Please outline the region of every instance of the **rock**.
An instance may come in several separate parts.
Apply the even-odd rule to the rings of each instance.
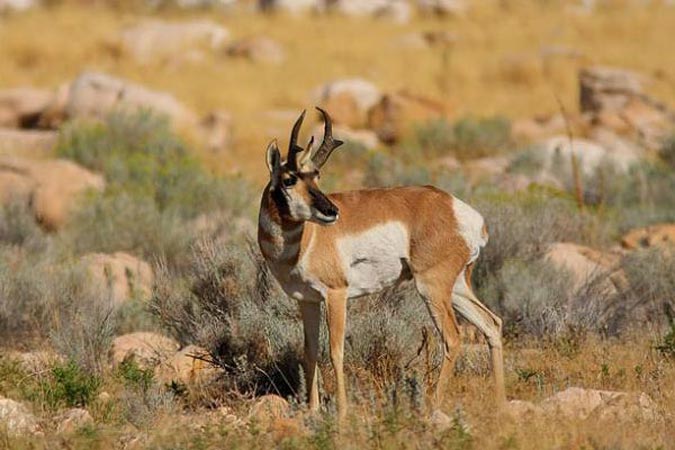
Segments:
[[[419,0],[416,2],[421,13],[442,16],[464,16],[468,10],[469,5],[466,0]]]
[[[171,58],[177,54],[188,52],[205,50],[210,51],[222,49],[230,38],[230,31],[212,21],[205,20],[181,22],[168,22],[156,20],[147,20],[122,30],[120,38],[123,49],[137,61],[143,63]]]
[[[286,400],[279,396],[270,394],[258,398],[253,405],[249,414],[249,419],[263,426],[269,426],[276,420],[287,417],[290,411],[290,406]]]
[[[34,127],[39,122],[40,116],[50,103],[54,94],[48,90],[24,87],[0,90],[0,127],[17,128],[27,128]]]
[[[571,387],[548,398],[541,403],[541,407],[546,414],[552,414],[570,419],[585,420],[591,418],[595,420],[638,420],[651,422],[658,421],[662,419],[653,400],[645,393],[638,394],[621,392],[586,389],[575,387]]]
[[[646,227],[634,229],[625,234],[621,240],[621,245],[625,248],[631,250],[642,248],[663,246],[665,247],[675,245],[675,224],[671,223],[665,223],[652,225]]]
[[[412,10],[410,4],[404,0],[335,0],[330,3],[329,9],[350,17],[364,17],[385,18],[401,24],[407,23],[411,20]]]
[[[489,179],[494,179],[498,176],[504,174],[509,166],[510,160],[506,157],[496,156],[494,157],[488,157],[473,159],[465,162],[463,166],[463,171],[465,176],[470,184],[474,185],[481,181]]]
[[[217,110],[211,112],[202,118],[199,124],[199,133],[207,149],[215,153],[219,152],[230,147],[232,141],[233,115],[227,111]]]
[[[88,410],[81,408],[71,408],[59,415],[56,419],[58,423],[57,428],[57,433],[62,434],[71,434],[86,426],[94,425],[94,421]]]
[[[41,431],[37,418],[22,404],[13,400],[0,397],[0,426],[6,429],[7,433],[11,436],[20,436],[28,434],[34,434]]]
[[[207,351],[203,348],[193,345],[189,345],[173,355],[165,362],[156,367],[155,372],[157,379],[166,384],[172,381],[177,381],[189,385],[199,385],[207,383],[213,380],[222,373],[222,370],[210,362],[211,358]]]
[[[47,370],[55,364],[63,362],[63,358],[54,352],[47,350],[41,350],[43,351],[19,352],[11,352],[8,354],[8,358],[13,361],[17,361],[21,368],[25,371],[31,374],[39,374]]]
[[[154,275],[152,269],[148,263],[124,252],[117,252],[113,254],[93,253],[82,256],[81,262],[90,275],[94,283],[108,293],[112,305],[118,307],[130,300],[135,298],[146,300],[150,298],[154,281]]]
[[[33,8],[39,5],[42,2],[39,0],[0,0],[0,13],[9,12],[16,12],[25,11]]]
[[[580,97],[580,107],[582,112],[617,111],[623,109],[632,98],[643,93],[644,78],[636,73],[628,70],[601,66],[595,66],[582,69],[579,73]]]
[[[283,63],[286,58],[284,50],[280,43],[266,36],[256,36],[239,40],[231,44],[227,49],[227,54],[234,57],[240,57],[245,58],[253,62],[258,63],[278,65]]]
[[[514,120],[512,124],[512,136],[518,140],[527,141],[536,141],[558,134],[564,133],[566,130],[565,120],[561,113],[555,115],[539,116],[531,118],[521,119]]]
[[[323,5],[323,1],[317,0],[258,0],[257,2],[259,10],[266,12],[279,12],[296,15],[322,9]]]
[[[628,171],[631,166],[638,162],[640,155],[635,154],[633,148],[620,147],[609,150],[596,142],[584,139],[574,139],[571,144],[568,137],[560,135],[552,137],[535,145],[535,152],[533,156],[541,165],[543,171],[559,176],[571,172],[572,159],[571,155],[574,154],[581,171],[585,176],[593,176],[600,167],[606,164],[613,166],[615,170],[624,173]]]
[[[193,125],[197,123],[195,114],[169,94],[150,90],[142,86],[103,73],[85,72],[79,76],[71,83],[69,96],[66,108],[66,115],[71,118],[101,119],[115,109],[126,109],[131,110],[150,109],[169,118],[176,125]]]
[[[334,138],[347,142],[355,143],[355,144],[360,145],[367,149],[373,149],[381,146],[381,143],[374,132],[367,130],[353,130],[344,126],[338,125],[333,128],[333,134]],[[315,144],[322,142],[324,132],[324,128],[323,124],[319,124],[313,129],[312,134]]]
[[[417,124],[440,118],[447,118],[447,112],[444,104],[422,97],[413,95],[405,92],[394,94],[387,94],[381,97],[380,101],[368,110],[368,126],[375,131],[379,139],[386,143],[391,144],[398,142]]]
[[[541,416],[543,414],[543,410],[540,406],[528,401],[516,400],[512,400],[507,403],[506,411],[510,417],[520,422],[525,422]]]
[[[0,129],[0,155],[5,155],[24,156],[28,155],[33,156],[40,156],[53,153],[58,141],[58,132],[45,130],[29,130],[7,129]]]
[[[56,230],[63,226],[73,211],[80,196],[90,190],[101,191],[105,188],[105,183],[102,177],[87,170],[68,160],[31,160],[13,157],[0,157],[0,201],[25,201],[32,210],[37,220],[45,228],[49,230]]]
[[[323,106],[330,114],[335,124],[344,125],[353,128],[362,128],[366,126],[370,109],[380,101],[382,95],[379,89],[372,82],[357,78],[332,81],[314,90],[313,94],[314,102]]]
[[[433,426],[440,430],[447,430],[453,426],[453,421],[449,416],[438,409],[435,409],[432,413],[430,417],[430,421]]]
[[[626,287],[627,283],[624,273],[618,269],[620,261],[620,255],[605,253],[580,245],[569,243],[555,243],[550,245],[545,254],[544,259],[559,269],[565,270],[572,276],[573,290],[579,290],[592,283],[599,282],[598,293],[612,295]]]
[[[153,367],[171,357],[179,348],[179,343],[168,337],[156,333],[146,332],[135,332],[116,337],[113,341],[110,352],[110,357],[113,367],[117,366],[123,361],[128,358],[133,358],[139,366],[144,369]]]

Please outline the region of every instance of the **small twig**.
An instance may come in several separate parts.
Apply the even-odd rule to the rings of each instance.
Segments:
[[[578,161],[574,152],[574,141],[572,129],[566,109],[563,103],[553,88],[552,90],[553,96],[555,98],[564,120],[566,130],[566,134],[569,142],[570,148],[571,165],[576,199],[579,210],[583,211],[584,207],[583,188],[579,165]]]

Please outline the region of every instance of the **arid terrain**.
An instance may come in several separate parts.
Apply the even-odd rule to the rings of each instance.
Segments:
[[[184,449],[257,448],[675,449],[675,59],[672,54],[675,7],[671,1],[447,0],[0,0],[0,449]],[[343,423],[335,421],[335,380],[328,354],[326,325],[321,327],[320,413],[308,412],[302,366],[302,328],[297,303],[284,295],[262,259],[256,240],[258,201],[268,178],[264,147],[275,137],[284,150],[293,122],[303,109],[308,111],[301,142],[324,133],[313,107],[319,105],[334,117],[336,137],[346,141],[322,169],[321,186],[327,192],[369,187],[432,184],[465,200],[484,215],[491,236],[472,275],[476,293],[503,321],[507,406],[496,408],[486,340],[468,324],[462,324],[463,347],[440,414],[431,410],[431,397],[442,357],[441,345],[424,303],[411,284],[348,304],[345,362],[351,411]]]

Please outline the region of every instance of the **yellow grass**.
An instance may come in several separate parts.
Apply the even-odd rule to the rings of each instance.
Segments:
[[[261,65],[214,54],[201,63],[163,62],[142,66],[120,52],[116,37],[120,28],[143,17],[127,11],[71,4],[15,15],[0,23],[0,88],[22,85],[53,87],[69,80],[85,69],[106,71],[170,93],[203,114],[213,109],[230,110],[235,118],[236,144],[226,159],[211,157],[209,163],[225,169],[257,173],[263,168],[258,158],[266,141],[280,133],[284,139],[290,123],[265,113],[274,109],[295,112],[311,105],[310,90],[329,80],[344,77],[365,77],[387,91],[405,89],[449,103],[455,115],[501,115],[512,118],[557,111],[554,91],[572,111],[576,108],[576,71],[585,64],[609,64],[634,69],[654,77],[649,90],[660,99],[675,104],[675,60],[672,56],[672,31],[675,27],[675,8],[657,7],[630,8],[618,6],[583,15],[560,2],[515,1],[507,2],[488,1],[464,18],[440,20],[419,17],[405,27],[379,20],[357,20],[338,17],[267,17],[243,12],[227,15],[220,13],[160,12],[167,19],[209,18],[229,28],[235,38],[264,33],[284,45],[288,58],[282,66]],[[406,49],[396,45],[397,39],[412,31],[446,30],[457,35],[457,41],[447,50],[445,62],[442,49]],[[582,58],[553,57],[544,63],[539,55],[542,47],[561,46],[581,52]]]

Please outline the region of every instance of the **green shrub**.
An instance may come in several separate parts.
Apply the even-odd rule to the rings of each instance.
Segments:
[[[95,399],[101,385],[101,380],[98,376],[90,374],[81,368],[78,364],[72,361],[62,364],[57,364],[53,366],[50,372],[50,377],[42,382],[42,398],[48,407],[53,410],[62,407],[83,407],[88,405],[91,401]]]
[[[402,145],[404,153],[409,154],[415,159],[421,156],[425,159],[434,158],[444,155],[450,154],[461,160],[472,159],[503,153],[512,146],[510,121],[502,117],[477,118],[465,117],[452,124],[443,119],[439,119],[428,122],[418,127],[413,141],[406,142]]]

